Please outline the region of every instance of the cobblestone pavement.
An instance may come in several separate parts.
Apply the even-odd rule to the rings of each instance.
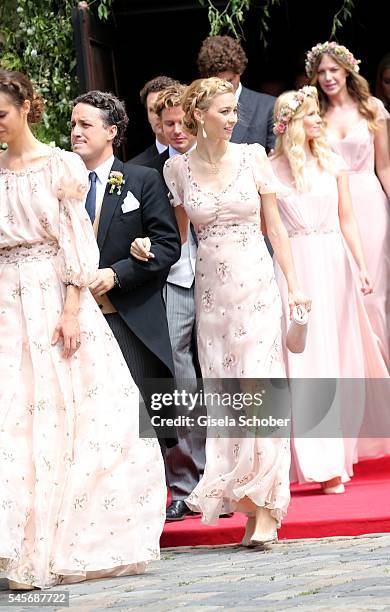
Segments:
[[[97,612],[110,609],[120,611],[139,610],[162,612],[183,608],[190,611],[237,610],[244,612],[252,610],[271,611],[297,609],[306,611],[319,610],[327,611],[350,610],[356,612],[376,610],[390,610],[390,533],[355,537],[283,541],[267,549],[247,549],[237,546],[203,547],[162,550],[161,561],[152,563],[146,574],[140,576],[91,581],[66,587],[70,594],[70,610]],[[4,605],[6,582],[0,579],[0,604]],[[7,606],[7,610],[30,611],[37,608]],[[69,608],[39,608],[38,609],[64,611]]]

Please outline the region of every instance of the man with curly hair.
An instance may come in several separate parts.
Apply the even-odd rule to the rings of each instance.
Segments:
[[[111,93],[91,90],[75,99],[71,119],[71,142],[73,151],[81,157],[89,171],[90,187],[86,202],[86,208],[93,224],[100,252],[99,273],[90,288],[120,347],[133,378],[145,400],[147,407],[150,403],[148,379],[174,377],[174,367],[165,306],[162,293],[169,270],[180,256],[180,240],[177,226],[164,183],[156,170],[123,162],[114,156],[114,148],[120,145],[129,121],[123,103]],[[130,255],[130,244],[136,237],[150,237],[155,257],[146,265]],[[177,440],[166,440],[167,445],[173,445]]]
[[[240,80],[248,62],[247,57],[239,41],[229,36],[210,36],[203,41],[197,59],[198,70],[201,78],[216,76],[228,80],[233,84],[238,102],[238,121],[233,131],[231,142],[238,143],[258,143],[265,147],[268,152],[274,147],[273,122],[273,110],[275,98],[269,95],[256,92],[243,86]]]

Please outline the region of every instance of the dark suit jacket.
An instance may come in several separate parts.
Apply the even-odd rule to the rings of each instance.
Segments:
[[[139,154],[130,160],[129,161],[129,162],[134,163],[138,165],[149,165],[145,162],[151,161],[149,160],[159,155],[158,149],[154,143]]]
[[[275,98],[269,95],[256,92],[246,88],[242,87],[238,105],[238,121],[234,128],[231,141],[235,143],[247,143],[249,144],[258,143],[265,147],[267,152],[274,147],[275,139],[273,132],[273,110],[275,102]]]
[[[163,178],[163,170],[165,162],[169,159],[169,149],[168,149],[162,153],[150,158],[148,161],[143,164],[144,165],[148,167],[156,169],[160,174]],[[133,163],[137,163],[139,162],[135,162]]]
[[[101,209],[97,240],[100,251],[100,268],[112,267],[117,273],[121,287],[115,288],[108,292],[108,297],[122,318],[133,332],[169,369],[173,376],[174,368],[165,307],[162,294],[162,290],[171,266],[179,259],[181,251],[180,237],[174,214],[168,199],[165,186],[158,173],[154,170],[131,164],[125,164],[115,157],[112,169],[123,173],[125,180],[120,196],[114,191],[111,195],[107,186]],[[149,236],[155,258],[146,262],[138,261],[130,255],[130,245],[135,238]],[[129,190],[141,204],[138,209],[123,213],[121,206]]]
[[[163,170],[165,162],[169,159],[169,149],[160,154],[152,158],[145,164],[147,167],[154,168],[160,173],[164,180],[163,174]],[[190,223],[190,229],[196,245],[198,245],[198,240],[192,223]]]

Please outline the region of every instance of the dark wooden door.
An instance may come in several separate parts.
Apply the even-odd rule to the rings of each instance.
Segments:
[[[111,92],[118,96],[118,83],[115,56],[115,27],[111,24],[101,23],[81,1],[78,6],[73,8],[72,13],[73,29],[77,63],[77,72],[80,88],[80,93],[96,89]]]

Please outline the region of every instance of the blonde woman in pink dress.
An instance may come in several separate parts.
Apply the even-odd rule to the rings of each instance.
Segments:
[[[348,178],[342,159],[332,152],[324,138],[316,88],[307,86],[297,92],[293,91],[280,95],[275,106],[275,131],[277,137],[272,166],[277,179],[277,199],[281,217],[290,238],[294,260],[303,290],[311,296],[313,303],[305,351],[301,355],[286,351],[287,373],[292,382],[293,458],[296,475],[300,482],[319,482],[325,493],[343,493],[343,483],[352,476],[358,438],[367,402],[365,396],[364,378],[388,378],[388,372],[364,307],[364,301],[372,292],[371,281],[366,266],[355,216],[352,208],[348,185]],[[312,386],[294,379],[326,378],[335,379],[335,395],[326,407],[327,411],[317,420],[313,417],[320,402],[321,386],[317,379]],[[287,333],[289,312],[287,290],[282,272],[276,260],[275,271],[284,306],[284,334]],[[359,272],[360,293],[350,262],[346,245],[349,249]],[[388,398],[377,394],[374,402],[386,413]],[[339,379],[357,379],[350,383]]]
[[[359,73],[359,63],[348,49],[335,43],[325,42],[314,47],[307,53],[306,70],[312,84],[316,85],[318,89],[321,113],[324,121],[327,139],[334,151],[342,157],[349,172],[349,181],[353,207],[359,228],[368,269],[373,283],[373,292],[365,301],[365,306],[386,364],[390,367],[390,181],[390,163],[387,121],[390,117],[383,104],[380,100],[371,96],[367,82]]]
[[[163,464],[158,442],[138,438],[138,392],[111,332],[88,289],[96,274],[99,255],[91,224],[84,207],[88,178],[86,169],[79,156],[42,144],[33,135],[29,127],[42,115],[41,100],[34,94],[28,78],[17,72],[0,71],[0,140],[9,146],[0,156],[0,444],[0,575],[7,577],[11,588],[28,589],[100,577],[143,573],[149,560],[159,558],[159,539],[164,525],[166,492]]]
[[[174,157],[165,163],[164,175],[172,196],[183,241],[187,239],[188,219],[194,224],[199,241],[195,285],[199,361],[204,378],[239,378],[245,390],[245,378],[285,377],[281,340],[281,302],[270,258],[260,229],[260,210],[264,216],[273,248],[287,280],[290,306],[301,304],[310,307],[309,301],[299,290],[286,231],[280,220],[275,197],[274,177],[264,149],[259,145],[233,144],[229,142],[237,117],[237,104],[232,84],[217,78],[196,80],[186,89],[182,102],[185,129],[197,136],[197,147],[190,153]],[[238,510],[249,515],[243,545],[273,541],[289,502],[289,470],[290,462],[289,439],[270,436],[266,438],[208,438],[206,446],[206,466],[203,478],[186,501],[190,508],[202,512],[204,523],[215,524],[220,514]]]

